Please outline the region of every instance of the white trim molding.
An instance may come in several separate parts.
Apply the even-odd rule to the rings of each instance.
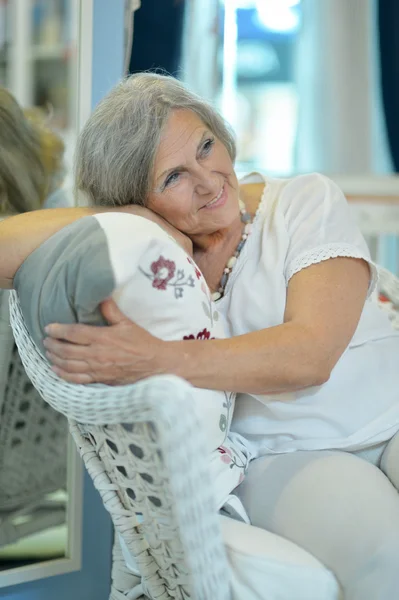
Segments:
[[[73,441],[69,436],[68,447],[68,462],[67,483],[68,499],[67,516],[68,540],[65,558],[47,560],[37,563],[0,572],[0,588],[5,587],[80,570],[82,559],[83,486],[83,464]],[[73,15],[77,21],[75,30],[77,34],[76,88],[75,119],[77,133],[79,132],[91,112],[92,84],[92,54],[93,32],[93,0],[71,0]],[[14,10],[19,9],[19,13],[14,12],[14,23],[18,15],[22,16],[26,0],[18,0],[15,4]],[[23,26],[26,27],[25,16],[23,16]],[[22,103],[24,98],[20,97],[18,98]],[[21,46],[18,51],[22,51]]]

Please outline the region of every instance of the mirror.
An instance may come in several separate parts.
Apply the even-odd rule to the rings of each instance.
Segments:
[[[70,571],[80,569],[82,493],[82,465],[69,435],[67,420],[45,404],[27,378],[17,352],[8,321],[8,291],[0,291],[0,587]],[[7,162],[6,142],[3,138],[3,156],[0,160],[0,218],[6,218],[10,213],[17,212],[20,205],[13,203],[19,192],[21,180],[36,160],[41,178],[36,186],[40,191],[36,204],[25,209],[73,205],[71,167],[78,125],[91,99],[91,77],[89,73],[91,53],[92,2],[75,0],[1,0],[0,5],[0,120],[18,105],[24,110],[7,122],[17,136],[30,127],[27,140],[35,139],[36,158],[31,147],[26,153],[8,153],[14,158],[20,155],[21,163],[13,165],[18,177],[4,179]],[[85,26],[85,38],[81,56],[80,33]],[[34,156],[29,164],[22,164],[28,154]],[[84,89],[79,89],[80,80],[84,80]],[[7,96],[6,88],[14,97]]]

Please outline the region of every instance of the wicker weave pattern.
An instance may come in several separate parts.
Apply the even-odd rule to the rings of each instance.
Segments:
[[[65,522],[66,505],[64,500],[48,500],[45,494],[65,488],[66,482],[68,424],[64,416],[52,410],[34,388],[23,368],[14,340],[9,322],[8,300],[9,292],[0,291],[0,547],[14,542],[23,537]],[[25,519],[16,519],[17,516]]]
[[[143,590],[141,584],[141,578],[131,573],[127,567],[125,561],[121,548],[118,535],[116,534],[113,549],[112,562],[112,579],[113,583],[111,591],[111,595],[109,600],[126,600],[127,597],[125,593],[126,590],[130,590],[129,595],[129,600],[144,599]]]
[[[65,383],[54,374],[31,340],[23,321],[16,294],[11,295],[11,322],[24,365],[34,384],[49,404],[69,418],[72,434],[95,485],[112,517],[115,528],[123,537],[142,574],[142,584],[126,569],[117,537],[114,548],[113,585],[110,600],[118,600],[142,598],[142,592],[150,599],[165,600],[169,599],[224,600],[230,598],[229,571],[212,493],[205,451],[205,440],[196,413],[189,411],[191,387],[185,382],[173,376],[151,378],[137,384],[117,388],[103,385],[79,386]],[[391,274],[381,269],[381,290],[399,307],[399,280]]]
[[[0,443],[0,510],[16,508],[43,498],[45,494],[65,487],[68,425],[64,416],[52,410],[39,395],[29,380],[22,365],[17,349],[13,348],[1,414]]]
[[[182,380],[174,376],[164,376],[141,381],[135,384],[116,387],[99,384],[84,385],[70,384],[57,377],[51,369],[47,361],[36,347],[26,327],[20,308],[16,292],[12,291],[10,295],[10,320],[17,346],[20,353],[22,362],[28,375],[34,386],[52,407],[69,418],[83,423],[102,424],[116,424],[130,420],[131,412],[132,394],[145,396],[148,389],[152,389],[157,386],[161,394],[163,386],[167,386],[174,391],[176,385],[190,387]]]
[[[379,279],[378,284],[378,291],[384,295],[385,297],[389,299],[389,306],[387,307],[386,303],[382,302],[381,304],[384,309],[388,311],[389,317],[394,328],[399,330],[399,278],[394,275],[389,271],[383,268],[379,267],[378,272]]]
[[[194,598],[198,600],[226,600],[230,599],[229,568],[224,548],[210,480],[204,434],[198,416],[190,409],[192,387],[179,378],[170,376],[151,378],[138,384],[121,387],[103,386],[78,386],[65,383],[52,372],[46,360],[41,356],[26,330],[16,294],[12,293],[10,306],[13,331],[23,363],[29,376],[46,401],[69,418],[72,434],[95,485],[112,517],[115,528],[123,537],[141,572],[143,589],[149,598],[158,600]],[[118,582],[114,582],[111,598],[120,600],[121,587]]]
[[[379,290],[387,295],[395,306],[399,307],[399,278],[386,269],[378,266],[378,271],[379,281],[378,286]]]

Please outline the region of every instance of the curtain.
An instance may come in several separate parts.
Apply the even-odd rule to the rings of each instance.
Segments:
[[[219,11],[218,0],[186,0],[187,8],[185,16],[183,43],[182,70],[181,78],[191,90],[212,102],[214,102],[218,86],[218,74],[217,61],[219,45]]]
[[[303,17],[296,55],[296,79],[299,101],[297,149],[297,170],[303,172],[318,170],[326,173],[348,175],[369,173],[373,171],[371,72],[371,14],[372,0],[302,0],[301,4]]]
[[[178,76],[180,69],[185,0],[142,0],[140,8],[134,14],[134,30],[133,43],[129,67],[129,73],[141,72],[150,69],[160,69],[170,74]]]
[[[389,147],[395,172],[399,172],[399,37],[398,33],[399,29],[399,0],[378,0],[378,9],[379,44],[380,54],[380,71],[383,103]]]

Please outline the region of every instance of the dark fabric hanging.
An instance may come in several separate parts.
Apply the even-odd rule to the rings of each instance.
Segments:
[[[378,0],[378,18],[382,93],[389,147],[391,152],[395,172],[399,172],[399,32],[399,0]]]
[[[134,38],[129,69],[129,73],[141,72],[150,69],[161,69],[170,74],[178,76],[180,66],[184,10],[184,0],[142,0],[141,6],[134,15]]]

